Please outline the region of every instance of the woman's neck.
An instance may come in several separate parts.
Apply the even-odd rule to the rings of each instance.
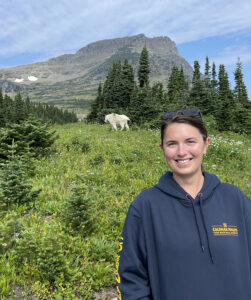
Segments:
[[[202,173],[199,174],[194,176],[184,177],[178,176],[175,174],[173,174],[173,177],[176,182],[190,195],[195,199],[198,194],[202,188],[202,187],[204,183],[204,177]]]

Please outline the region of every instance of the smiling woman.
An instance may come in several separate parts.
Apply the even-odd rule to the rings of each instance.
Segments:
[[[215,175],[203,172],[202,167],[203,156],[207,151],[210,141],[199,110],[195,108],[165,113],[161,131],[161,146],[167,163],[172,171],[165,174],[161,177],[158,184],[151,188],[144,191],[131,203],[124,226],[117,261],[116,279],[120,299],[157,300],[234,300],[238,299],[245,300],[251,299],[251,201],[235,186],[221,182]]]

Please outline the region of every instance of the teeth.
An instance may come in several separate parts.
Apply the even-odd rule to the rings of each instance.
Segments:
[[[189,159],[185,159],[187,160],[178,160],[178,163],[185,163],[189,161]]]

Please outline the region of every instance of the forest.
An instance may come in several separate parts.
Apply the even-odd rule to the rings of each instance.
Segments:
[[[235,78],[235,86],[233,90],[230,87],[228,76],[224,64],[219,65],[218,74],[214,63],[210,64],[208,57],[206,57],[204,72],[202,75],[198,61],[194,61],[192,82],[190,85],[184,75],[183,69],[176,66],[173,67],[166,88],[159,82],[150,84],[149,79],[150,69],[148,49],[144,47],[140,55],[139,66],[136,79],[134,75],[135,73],[127,58],[124,62],[118,61],[114,62],[107,75],[105,82],[99,85],[96,98],[92,105],[91,111],[88,116],[88,121],[102,123],[106,114],[113,112],[125,114],[130,118],[133,124],[154,128],[159,127],[161,120],[161,116],[164,111],[195,107],[200,109],[203,116],[210,117],[217,130],[222,131],[230,131],[242,133],[251,133],[251,103],[249,100],[247,90],[243,79],[242,64],[238,58],[234,74]]]

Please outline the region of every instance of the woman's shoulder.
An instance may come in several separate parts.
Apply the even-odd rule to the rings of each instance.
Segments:
[[[140,210],[141,211],[143,207],[147,205],[147,204],[155,199],[158,192],[158,191],[154,186],[149,188],[148,188],[140,192],[136,198],[132,201],[131,206],[132,206],[138,210]]]
[[[219,190],[222,192],[228,192],[240,195],[245,196],[244,192],[237,186],[233,184],[225,182],[221,182],[220,187],[219,185]]]
[[[249,198],[247,196],[240,188],[235,185],[228,183],[221,183],[218,188],[216,192],[217,193],[222,197],[223,197],[228,201],[236,201],[240,202],[243,206],[251,210],[251,202]]]

